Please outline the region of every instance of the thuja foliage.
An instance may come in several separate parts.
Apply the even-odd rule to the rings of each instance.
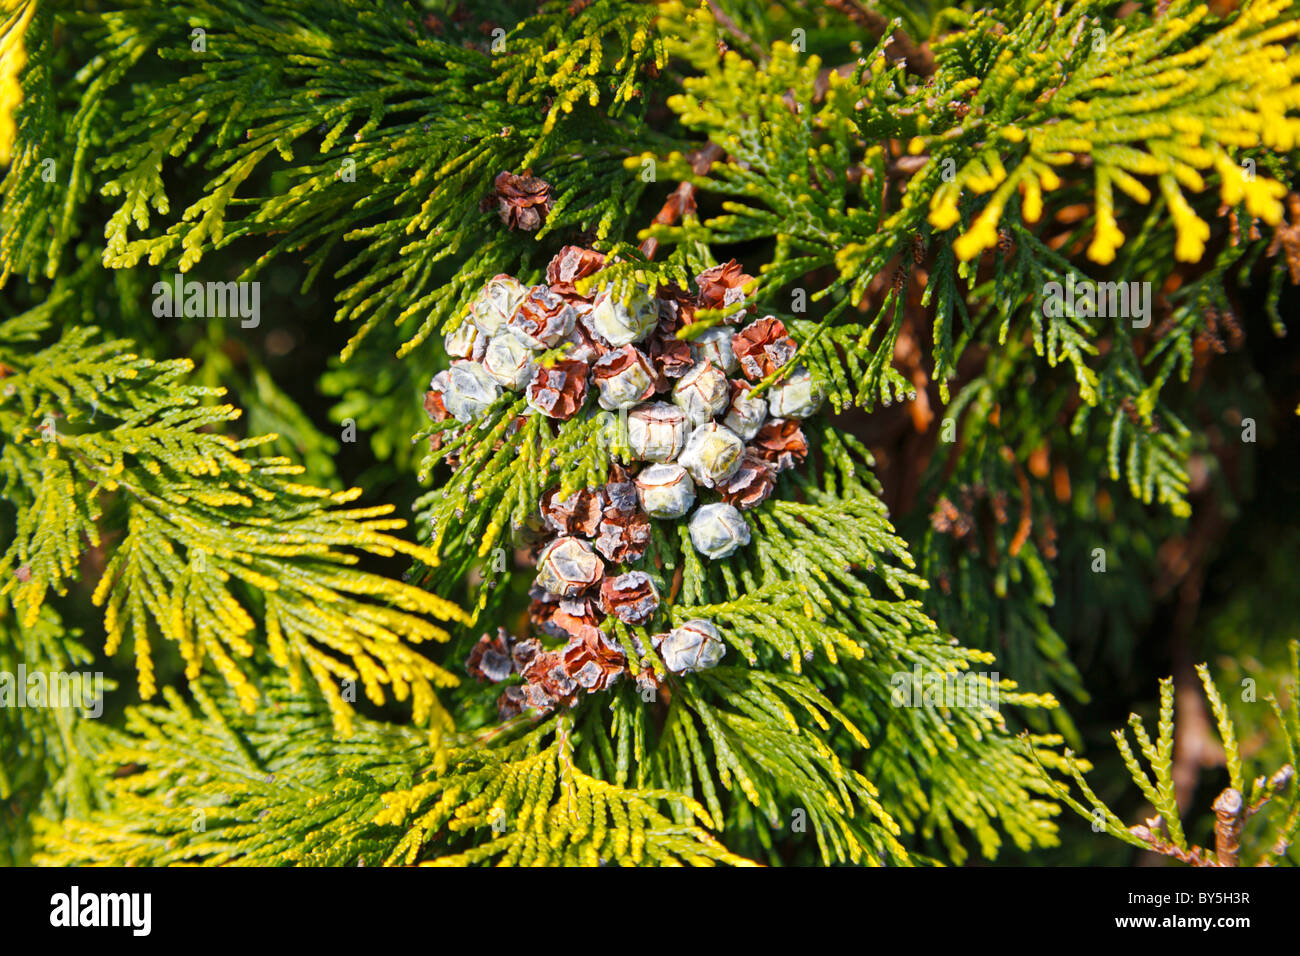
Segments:
[[[1071,774],[1090,807],[1061,790],[1061,798],[1077,812],[1093,821],[1094,830],[1107,832],[1131,844],[1197,866],[1275,865],[1286,856],[1300,833],[1300,799],[1293,784],[1300,729],[1300,642],[1291,642],[1291,681],[1289,701],[1285,706],[1273,693],[1267,696],[1290,761],[1273,772],[1256,776],[1247,784],[1245,762],[1233,720],[1218,689],[1204,665],[1197,669],[1216,722],[1229,776],[1229,785],[1214,802],[1216,847],[1213,851],[1189,844],[1176,799],[1173,775],[1174,728],[1174,692],[1172,678],[1161,681],[1157,738],[1153,742],[1140,716],[1130,714],[1129,727],[1151,769],[1144,769],[1124,730],[1116,730],[1113,735],[1126,768],[1157,814],[1142,824],[1127,827],[1094,793],[1077,765],[1067,757]],[[1247,822],[1267,808],[1261,821]]]
[[[111,656],[129,637],[144,698],[155,692],[151,637],[175,642],[191,679],[209,667],[229,680],[246,710],[255,710],[258,693],[238,659],[253,656],[251,636],[260,626],[248,609],[253,594],[268,656],[298,679],[310,673],[333,704],[339,726],[346,729],[349,708],[337,691],[337,677],[361,682],[372,699],[382,703],[385,683],[398,700],[412,697],[416,722],[425,722],[436,703],[433,687],[455,679],[408,645],[450,635],[434,621],[464,618],[455,604],[414,587],[354,568],[354,549],[382,555],[421,553],[418,547],[387,533],[406,522],[388,516],[393,506],[342,509],[360,490],[333,493],[292,480],[304,470],[283,457],[247,457],[265,438],[237,440],[209,429],[239,416],[229,404],[203,404],[222,392],[183,383],[189,360],[158,362],[136,356],[126,340],[101,340],[94,327],[72,327],[46,348],[26,350],[19,344],[44,332],[59,301],[59,296],[3,324],[7,403],[0,417],[8,437],[0,458],[6,498],[16,514],[9,546],[0,562],[5,594],[25,627],[36,623],[50,591],[64,593],[87,546],[109,555],[90,600],[104,609],[105,653]],[[98,531],[109,495],[124,533],[108,545]]]
[[[1161,684],[1157,740],[1132,723],[1153,780],[1121,737],[1121,759],[1161,821],[1135,831],[1093,793],[1090,702],[1111,684],[1140,695],[1139,647],[1171,592],[1193,606],[1219,531],[1244,513],[1257,440],[1289,427],[1296,400],[1252,365],[1241,344],[1281,336],[1288,286],[1300,282],[1300,199],[1293,190],[1300,131],[1300,11],[1288,0],[975,4],[574,2],[5,0],[0,45],[0,672],[110,670],[108,708],[0,708],[0,836],[11,861],[62,864],[931,864],[1112,846],[1102,834],[1191,863],[1228,859],[1190,844],[1173,785],[1173,683]],[[500,694],[465,665],[481,634],[529,632],[530,530],[547,501],[603,486],[634,458],[597,415],[550,419],[507,392],[465,426],[421,403],[485,283],[501,273],[539,284],[562,247],[599,250],[606,265],[573,289],[695,296],[705,270],[736,260],[742,305],[782,320],[798,351],[753,388],[764,396],[803,365],[828,406],[801,424],[805,455],[745,517],[751,540],[724,560],[698,553],[683,521],[653,521],[644,555],[622,566],[646,574],[661,602],[643,624],[604,617],[602,639],[626,656],[628,677],[569,706],[501,717]],[[1226,702],[1202,671],[1240,813],[1282,806],[1266,863],[1294,858],[1296,780],[1281,769],[1247,787]],[[694,620],[715,626],[727,651],[720,664],[688,674],[668,669],[655,637]],[[261,318],[157,303],[175,277],[260,290]],[[1295,767],[1296,693],[1271,684],[1278,727],[1254,720]],[[726,308],[698,307],[674,334],[687,342],[733,318]],[[1072,294],[1094,279],[1123,283],[1119,293]]]

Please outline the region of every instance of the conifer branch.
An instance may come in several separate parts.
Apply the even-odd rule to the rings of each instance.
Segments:
[[[1130,715],[1129,724],[1152,771],[1149,777],[1121,731],[1114,732],[1116,744],[1132,778],[1157,813],[1144,824],[1126,828],[1087,785],[1082,772],[1088,769],[1067,752],[1066,767],[1088,803],[1078,802],[1056,782],[1050,784],[1057,796],[1084,818],[1092,820],[1094,832],[1099,832],[1098,819],[1104,820],[1104,830],[1126,842],[1194,866],[1240,866],[1247,820],[1272,800],[1281,806],[1273,822],[1275,834],[1271,841],[1258,833],[1249,840],[1256,865],[1273,865],[1290,849],[1300,826],[1300,789],[1294,785],[1294,764],[1288,763],[1269,777],[1255,778],[1248,803],[1241,788],[1242,758],[1232,721],[1204,664],[1197,668],[1216,719],[1233,785],[1223,790],[1213,803],[1215,851],[1188,844],[1174,792],[1172,771],[1174,723],[1172,678],[1161,682],[1158,740],[1151,742],[1138,715]],[[1286,748],[1293,755],[1298,751],[1300,718],[1300,642],[1292,641],[1289,699],[1285,709],[1275,694],[1268,695]],[[1025,744],[1033,755],[1033,743]]]
[[[340,727],[346,728],[352,710],[339,682],[359,683],[372,701],[411,698],[416,722],[446,721],[433,689],[455,682],[452,676],[410,646],[450,635],[432,620],[460,620],[465,616],[452,602],[356,567],[357,555],[430,557],[425,550],[391,534],[406,522],[388,517],[392,506],[343,509],[360,491],[331,492],[294,481],[303,469],[283,458],[248,456],[269,437],[238,440],[210,430],[240,417],[233,406],[204,404],[221,390],[183,384],[189,361],[154,362],[131,353],[129,341],[100,341],[93,326],[68,329],[54,344],[36,351],[22,345],[46,325],[51,313],[39,311],[0,323],[0,358],[10,370],[0,402],[0,480],[15,533],[0,561],[0,595],[9,595],[25,626],[33,626],[50,592],[65,594],[86,548],[103,548],[110,554],[92,597],[104,610],[105,652],[111,656],[129,638],[138,665],[140,693],[147,699],[155,692],[151,634],[178,645],[190,680],[212,667],[237,689],[244,708],[253,710],[259,695],[242,660],[251,658],[260,616],[270,659],[299,680],[308,673],[330,700]],[[99,530],[106,509],[119,501],[125,513],[125,536],[109,546]]]

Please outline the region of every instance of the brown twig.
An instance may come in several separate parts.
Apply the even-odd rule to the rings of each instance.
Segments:
[[[1243,795],[1236,789],[1230,787],[1223,790],[1212,806],[1215,813],[1216,859],[1219,866],[1234,867],[1239,866],[1240,839],[1243,827]]]
[[[1205,849],[1193,845],[1188,849],[1182,849],[1164,839],[1165,825],[1162,817],[1156,816],[1146,821],[1146,825],[1138,825],[1129,828],[1129,832],[1146,842],[1150,848],[1151,852],[1170,857],[1190,866],[1204,867],[1215,866],[1215,861],[1209,858]]]

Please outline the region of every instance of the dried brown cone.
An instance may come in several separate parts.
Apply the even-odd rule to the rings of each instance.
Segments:
[[[514,685],[506,688],[497,700],[498,715],[501,720],[507,720],[521,714],[526,707],[525,692],[522,686]]]
[[[529,402],[549,417],[564,420],[572,417],[581,407],[586,398],[588,383],[588,366],[582,362],[571,360],[562,360],[554,363],[552,368],[540,368],[527,388]]]
[[[658,287],[656,295],[659,306],[660,320],[656,330],[658,334],[668,338],[674,337],[675,333],[693,321],[697,303],[696,297],[675,283]]]
[[[613,461],[610,468],[609,479],[603,487],[606,516],[609,516],[611,511],[616,514],[625,516],[635,514],[639,509],[635,481],[623,465]]]
[[[471,650],[466,662],[466,668],[469,674],[483,682],[499,682],[514,674],[514,664],[511,653],[515,640],[503,627],[498,629],[496,637],[484,634]]]
[[[528,646],[527,661],[518,668],[525,681],[516,693],[503,694],[499,704],[503,717],[531,708],[544,713],[558,705],[573,705],[580,691],[592,692],[606,689],[621,678],[626,668],[626,658],[619,647],[597,629],[579,639],[572,640],[561,649],[552,651],[543,650],[536,640],[521,643]]]
[[[630,563],[638,560],[644,555],[650,536],[650,524],[647,516],[637,511],[620,511],[609,507],[600,521],[593,545],[596,551],[611,563]]]
[[[508,228],[534,232],[541,224],[553,206],[550,184],[537,177],[515,175],[503,171],[494,179],[494,192],[484,202],[485,207],[495,202],[501,220]]]
[[[545,714],[560,704],[568,705],[572,704],[576,695],[576,689],[565,693],[557,693],[554,689],[557,685],[554,680],[548,682],[538,682],[523,685],[524,697],[528,707],[541,714]],[[561,673],[557,670],[553,672],[559,678]]]
[[[962,539],[973,531],[973,517],[957,508],[948,497],[943,496],[937,502],[930,518],[931,525],[937,532],[951,535],[957,539]]]
[[[1300,285],[1300,194],[1292,192],[1286,198],[1286,205],[1290,222],[1284,219],[1275,228],[1274,235],[1267,249],[1267,255],[1273,258],[1281,249],[1288,267],[1290,282],[1294,285]]]
[[[626,669],[626,659],[622,651],[617,649],[599,633],[595,639],[570,642],[560,653],[565,672],[577,686],[590,693],[607,689],[622,677]]]
[[[529,620],[542,631],[550,636],[567,640],[592,638],[599,629],[603,616],[594,600],[586,598],[547,600],[548,595],[532,600],[529,609]]]
[[[650,535],[649,518],[640,511],[635,484],[626,468],[616,462],[611,465],[609,481],[603,486],[604,508],[593,545],[597,552],[613,563],[635,562],[644,554]]]
[[[1053,561],[1057,556],[1057,549],[1056,545],[1057,533],[1054,522],[1049,512],[1045,511],[1038,518],[1035,537],[1039,548],[1045,558]]]
[[[591,310],[587,308],[585,312],[580,310],[578,319],[575,323],[575,327],[568,340],[571,344],[569,351],[564,354],[571,360],[581,361],[591,365],[611,349],[588,327],[587,320]]]
[[[638,693],[646,696],[648,691],[652,700],[663,682],[652,666],[643,666],[636,676],[635,681]]]
[[[545,622],[548,621],[555,607],[561,599],[559,595],[554,594],[535,584],[528,591],[531,599],[529,609],[529,619],[532,624],[544,629]]]
[[[588,300],[590,296],[581,296],[576,287],[576,282],[596,273],[604,267],[606,260],[604,255],[597,251],[577,246],[565,246],[549,263],[546,270],[547,283],[554,292],[563,296]]]
[[[925,260],[927,248],[926,240],[922,233],[918,232],[913,236],[913,263],[917,266],[921,266]]]
[[[425,393],[423,406],[432,421],[437,422],[444,421],[451,416],[444,403],[442,390],[437,389],[430,389]]]
[[[542,495],[540,505],[542,513],[549,525],[561,534],[580,535],[590,538],[595,534],[604,508],[604,489],[580,489],[564,499],[558,499],[558,486],[550,489]]]
[[[539,640],[534,638],[516,642],[511,651],[511,656],[517,673],[522,674],[537,655],[543,653],[543,648]]]
[[[808,443],[797,421],[785,419],[770,419],[760,430],[747,447],[750,452],[774,464],[779,472],[793,467],[807,457]]]
[[[657,332],[647,343],[646,354],[652,364],[656,374],[656,388],[663,392],[671,387],[670,379],[678,379],[685,375],[695,364],[687,341]]]
[[[529,703],[534,707],[543,702],[553,705],[559,703],[570,703],[576,696],[579,686],[570,673],[569,667],[562,655],[564,651],[549,651],[543,650],[536,653],[520,672],[527,684],[525,694],[532,698]]]
[[[733,476],[715,486],[724,501],[740,510],[748,510],[760,504],[770,496],[775,486],[777,474],[777,469],[774,463],[750,452],[742,460],[740,467]]]
[[[524,712],[529,712],[535,716],[545,716],[560,702],[554,697],[539,683],[525,683],[520,685],[508,687],[498,700],[499,716],[504,720]]]
[[[752,381],[758,381],[775,372],[787,364],[793,356],[797,347],[781,321],[769,315],[752,323],[734,336],[732,346],[743,373]]]
[[[607,576],[601,585],[600,598],[602,609],[627,624],[641,624],[648,620],[658,608],[660,601],[658,593],[648,575],[640,571],[631,571],[617,576]]]
[[[719,309],[736,310],[726,318],[729,323],[738,323],[746,311],[752,312],[755,308],[752,303],[744,309],[736,308],[745,302],[746,294],[743,287],[753,281],[753,277],[744,273],[739,263],[733,259],[728,262],[711,268],[701,273],[696,279],[699,287],[698,306],[704,309]]]
[[[1009,519],[1008,505],[1009,507],[1009,497],[1006,491],[999,489],[988,497],[989,504],[995,520],[998,525],[1005,525]]]

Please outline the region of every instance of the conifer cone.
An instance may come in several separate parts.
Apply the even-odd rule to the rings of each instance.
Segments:
[[[746,312],[754,312],[755,306],[748,302],[744,286],[753,281],[753,277],[744,273],[739,263],[734,259],[704,271],[697,278],[699,289],[698,305],[704,309],[725,309],[727,323],[738,323]]]
[[[515,175],[504,171],[498,174],[494,182],[494,194],[484,203],[491,201],[496,203],[501,221],[510,229],[534,231],[540,226],[553,206],[550,184],[537,177]]]
[[[565,246],[549,263],[546,270],[547,283],[552,291],[567,298],[579,298],[589,302],[591,297],[580,296],[575,285],[577,281],[595,274],[603,268],[606,262],[605,256],[595,250],[574,246]]]

